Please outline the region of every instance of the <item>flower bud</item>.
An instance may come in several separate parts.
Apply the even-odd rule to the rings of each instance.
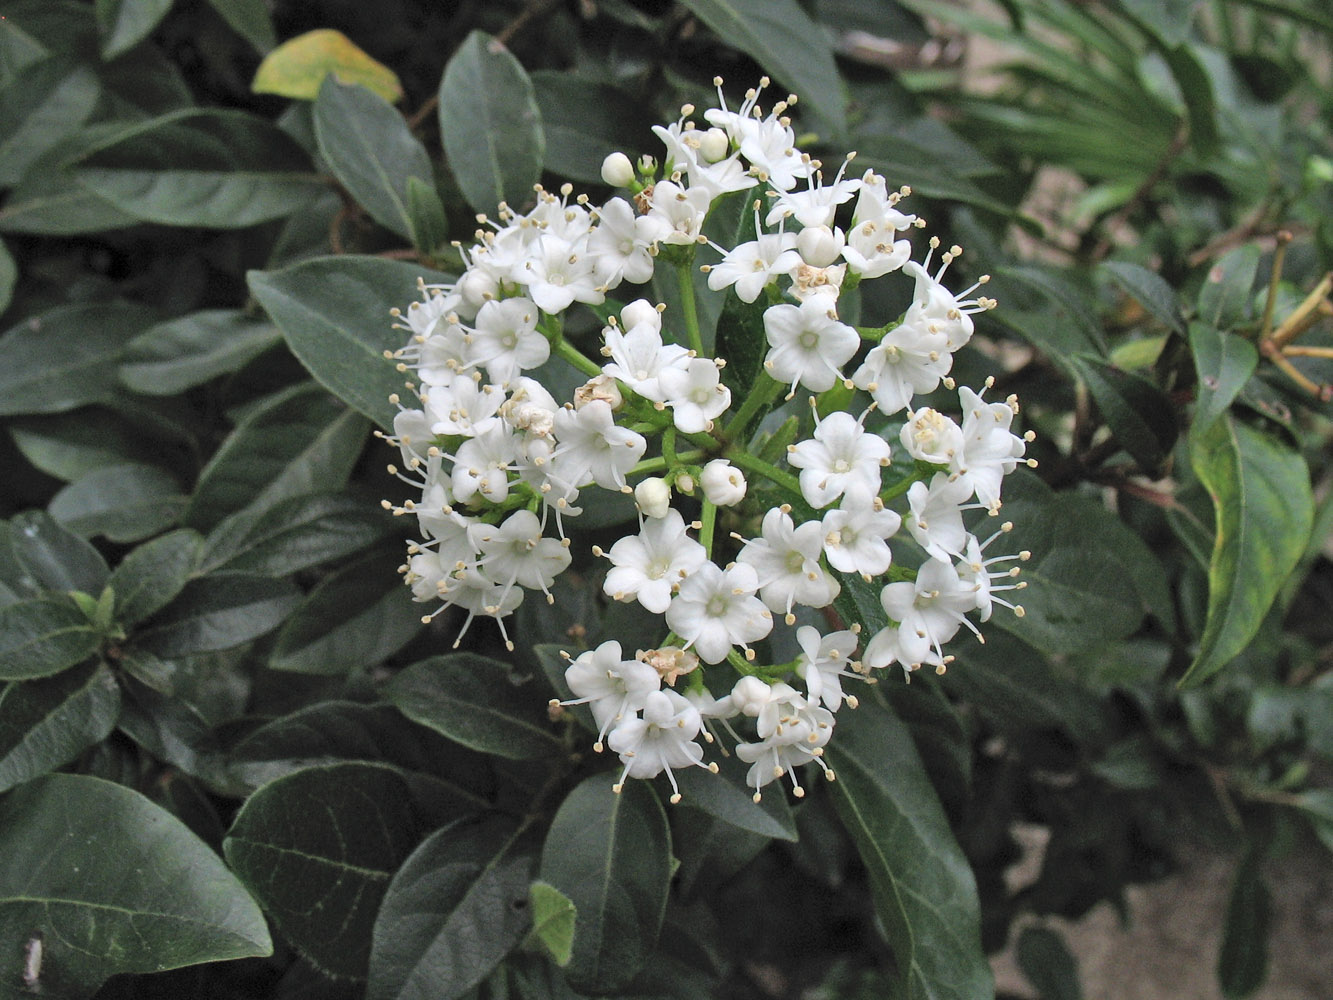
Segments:
[[[660,331],[661,327],[661,315],[653,304],[644,299],[638,299],[624,306],[621,312],[621,321],[626,331],[630,330],[642,324],[651,324],[654,329]]]
[[[634,490],[634,494],[637,505],[644,515],[650,518],[664,518],[670,509],[671,490],[669,485],[663,478],[649,477],[637,484]]]
[[[469,313],[474,314],[488,301],[496,297],[499,291],[498,281],[482,268],[469,268],[458,281],[456,291],[466,306]]]
[[[832,264],[838,257],[845,245],[845,237],[840,229],[831,229],[826,226],[812,226],[801,230],[797,237],[796,248],[806,263],[816,268],[825,268]]]
[[[731,506],[740,502],[746,494],[747,483],[741,471],[724,459],[716,459],[706,464],[701,473],[700,479],[706,500],[718,506]]]
[[[601,168],[601,177],[606,184],[613,187],[627,187],[633,182],[635,175],[633,164],[623,152],[616,151],[610,154],[604,159]]]
[[[638,161],[638,168],[641,173],[646,176],[650,176],[656,172],[658,164],[656,158],[649,154],[643,154]]]
[[[723,159],[728,153],[730,149],[730,142],[728,136],[722,129],[714,127],[707,130],[699,138],[699,152],[702,159],[709,163],[715,163]]]
[[[752,718],[757,717],[770,700],[772,693],[770,685],[754,675],[747,675],[740,678],[732,689],[731,695],[732,705],[742,714]]]
[[[680,472],[675,479],[675,487],[678,491],[687,495],[693,495],[695,490],[695,482],[693,477],[687,472]]]

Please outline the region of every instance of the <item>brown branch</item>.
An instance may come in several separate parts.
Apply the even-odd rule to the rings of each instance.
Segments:
[[[560,0],[532,0],[527,6],[499,32],[495,36],[495,41],[507,46],[511,39],[531,21],[546,12],[557,4]]]

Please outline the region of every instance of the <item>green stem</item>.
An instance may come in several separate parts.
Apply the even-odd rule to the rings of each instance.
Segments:
[[[576,369],[590,377],[594,377],[603,374],[601,367],[564,339],[558,331],[552,342],[554,352],[569,363]]]
[[[629,470],[626,477],[632,477],[665,471],[675,466],[696,464],[706,457],[706,453],[699,450],[692,450],[677,455],[674,461],[664,456],[643,460]]]
[[[802,496],[798,478],[779,469],[775,466],[756,457],[740,449],[733,449],[725,456],[735,465],[745,470],[764,476],[777,485],[787,490],[796,497]]]
[[[679,264],[677,268],[678,287],[683,309],[689,347],[699,356],[704,356],[701,331],[699,323],[693,280],[692,266],[688,264]]]
[[[745,399],[741,407],[727,424],[721,435],[727,441],[740,440],[749,423],[762,408],[772,402],[775,396],[779,394],[784,387],[783,383],[778,383],[761,368],[758,374],[757,382]]]
[[[938,471],[948,471],[942,467],[921,463],[917,463],[912,472],[902,480],[881,492],[880,499],[886,504],[907,492],[913,484],[919,481],[924,481]]]
[[[717,507],[705,498],[702,504],[700,538],[700,543],[704,546],[708,559],[712,557],[713,540],[716,521]]]

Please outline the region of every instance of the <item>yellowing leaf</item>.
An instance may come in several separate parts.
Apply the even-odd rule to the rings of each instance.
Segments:
[[[261,63],[252,82],[252,91],[308,100],[315,98],[325,77],[332,71],[344,83],[361,85],[391,102],[399,100],[403,93],[400,82],[393,71],[372,58],[339,31],[332,29],[317,29],[291,39],[272,51]]]

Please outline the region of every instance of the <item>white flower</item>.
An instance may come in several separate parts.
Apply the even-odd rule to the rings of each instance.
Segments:
[[[528,510],[519,510],[509,515],[502,525],[479,534],[477,543],[483,557],[478,563],[487,577],[507,588],[516,584],[531,589],[540,589],[553,602],[549,589],[555,578],[569,566],[571,557],[567,546],[555,539],[542,537],[542,525],[536,514]]]
[[[816,509],[821,509],[840,497],[854,483],[860,483],[871,496],[880,492],[881,468],[889,463],[890,449],[889,444],[877,435],[867,433],[859,420],[846,412],[836,411],[817,423],[813,437],[788,448],[788,464],[801,470],[799,481],[803,497]]]
[[[552,314],[562,312],[574,301],[596,305],[604,301],[605,297],[594,269],[592,256],[580,254],[574,245],[555,235],[544,235],[539,239],[537,249],[527,257],[520,268],[516,268],[512,279],[527,286],[529,296],[545,313]]]
[[[961,443],[954,465],[960,477],[969,483],[981,503],[994,511],[1000,504],[1001,482],[1003,476],[1013,471],[1026,449],[1024,439],[1010,432],[1011,421],[1017,412],[1017,401],[1012,395],[1006,402],[985,403],[979,394],[966,387],[960,387],[959,394],[964,414],[963,426],[960,433]]]
[[[951,418],[931,408],[922,408],[909,414],[910,420],[903,427],[900,433],[900,440],[914,459],[932,464],[957,468],[955,461],[962,449],[964,441],[963,432]]]
[[[802,229],[797,237],[796,248],[804,262],[812,268],[826,268],[833,264],[841,252],[845,244],[845,239],[841,229],[824,226],[813,226]]]
[[[793,606],[797,603],[812,607],[825,607],[833,601],[841,590],[837,582],[818,562],[823,551],[823,531],[819,522],[807,521],[797,527],[788,513],[780,508],[771,508],[762,521],[761,537],[748,540],[737,557],[740,564],[753,567],[757,577],[761,599],[770,610],[785,613],[788,625],[794,623]]]
[[[686,433],[706,432],[712,428],[713,419],[727,410],[731,402],[730,390],[720,382],[720,370],[716,362],[707,358],[693,358],[685,361],[683,367],[672,366],[661,369],[658,376],[658,384],[666,403],[672,409],[674,423],[679,430]]]
[[[905,521],[912,536],[933,558],[946,560],[962,553],[969,537],[963,523],[962,512],[973,491],[969,481],[942,473],[935,473],[929,483],[917,482],[912,484],[907,493],[909,508]]]
[[[626,486],[625,476],[644,454],[647,445],[645,439],[638,433],[617,425],[611,406],[605,400],[592,400],[578,410],[562,409],[556,415],[555,432],[560,444],[558,451],[559,459],[569,481],[578,487],[590,479],[602,488],[619,490]]]
[[[976,592],[963,583],[951,562],[931,558],[922,564],[914,582],[889,583],[881,590],[881,603],[887,616],[898,623],[898,659],[907,666],[914,666],[923,662],[933,653],[937,658],[942,656],[941,645],[952,638],[965,621],[965,613],[976,608]],[[868,647],[866,661],[870,663],[870,651]]]
[[[764,314],[765,333],[770,347],[764,363],[769,374],[777,381],[791,384],[793,394],[798,383],[813,391],[821,392],[832,387],[841,376],[841,366],[851,359],[862,342],[857,331],[837,320],[835,299],[826,293],[808,297],[798,306],[782,304],[769,307]]]
[[[605,373],[623,382],[639,395],[654,402],[665,402],[666,397],[659,383],[660,374],[667,369],[685,367],[689,358],[688,349],[676,344],[663,344],[660,332],[660,317],[655,309],[649,309],[655,320],[637,322],[624,332],[614,327],[607,327],[604,331],[605,354],[612,359],[602,367]]]
[[[431,422],[431,431],[433,435],[464,436],[473,437],[500,423],[498,412],[505,399],[504,391],[497,386],[479,381],[480,375],[477,379],[464,377],[453,380],[449,385],[433,387],[422,399],[426,415]]]
[[[596,274],[607,287],[615,287],[622,279],[639,285],[652,277],[654,265],[651,249],[657,240],[667,235],[662,220],[648,216],[637,216],[628,202],[619,197],[609,201],[597,211],[599,225],[588,237],[587,252],[593,258]]]
[[[676,692],[659,690],[649,694],[645,700],[641,718],[626,719],[612,730],[607,740],[611,749],[618,753],[625,767],[613,790],[620,792],[626,777],[648,779],[666,771],[673,790],[671,802],[680,802],[680,793],[671,769],[675,767],[702,766],[703,748],[695,741],[702,727],[700,712],[685,698]]]
[[[814,627],[804,626],[797,629],[796,638],[802,650],[795,672],[806,681],[809,700],[816,705],[822,702],[827,709],[837,712],[845,696],[851,708],[857,705],[855,697],[844,695],[841,684],[842,677],[858,677],[848,669],[858,643],[857,635],[850,631],[838,631],[822,637]]]
[[[664,227],[664,234],[658,238],[665,244],[691,244],[699,241],[702,225],[713,198],[709,192],[701,188],[684,189],[670,180],[663,180],[654,185],[650,201],[649,217],[659,221]]]
[[[736,644],[745,647],[770,633],[772,625],[772,614],[754,594],[758,588],[758,579],[753,568],[743,564],[734,564],[724,570],[711,562],[705,562],[683,580],[666,613],[666,624],[707,663],[720,663]]]
[[[752,765],[747,775],[747,784],[755,789],[754,800],[760,801],[760,788],[784,774],[790,775],[795,796],[801,797],[804,793],[795,775],[795,767],[815,761],[829,774],[833,773],[821,761],[822,749],[832,736],[834,717],[830,711],[812,704],[787,685],[775,685],[774,696],[761,714],[758,730],[760,743],[739,743],[735,750],[740,759]]]
[[[496,422],[478,435],[463,442],[457,450],[453,473],[453,493],[460,503],[468,503],[479,498],[498,504],[507,498],[509,487],[509,473],[518,457],[514,436],[505,423]]]
[[[756,240],[740,244],[730,251],[725,252],[722,261],[708,268],[708,287],[716,292],[734,285],[738,299],[748,303],[754,302],[768,283],[778,276],[789,272],[801,262],[801,256],[795,249],[797,237],[793,234],[781,231],[770,234],[760,234]]]
[[[697,571],[707,560],[705,549],[700,543],[688,537],[682,515],[670,508],[663,517],[647,519],[638,535],[620,538],[606,554],[614,568],[608,573],[603,585],[604,592],[618,601],[627,602],[636,599],[648,610],[660,614],[665,613],[671,603],[671,595],[676,586],[689,575]]]
[[[953,361],[945,335],[931,332],[921,325],[904,322],[886,333],[881,341],[870,351],[852,378],[855,387],[869,390],[882,413],[890,415],[910,406],[913,394],[933,391],[950,369]]]
[[[740,502],[746,494],[747,483],[742,472],[725,459],[714,459],[706,464],[701,471],[700,481],[705,497],[709,502],[721,507],[732,506]]]
[[[893,557],[886,540],[897,532],[901,523],[900,515],[883,507],[878,497],[870,493],[862,482],[853,482],[845,492],[840,509],[827,511],[822,521],[822,528],[824,552],[830,565],[843,573],[858,573],[868,580],[886,573]]]
[[[499,384],[509,383],[518,377],[520,370],[536,368],[549,360],[550,345],[545,336],[536,331],[537,311],[535,303],[525,297],[502,300],[492,300],[481,305],[474,322],[476,326],[470,337],[474,361],[485,368],[492,381]]]
[[[1026,561],[1031,553],[1025,550],[1016,554],[983,559],[983,553],[991,543],[1011,530],[1013,526],[1011,522],[1005,522],[998,531],[991,535],[984,543],[969,534],[965,555],[955,566],[964,587],[975,593],[976,607],[980,612],[979,619],[983,622],[990,620],[994,603],[1010,608],[1021,618],[1024,614],[1022,607],[995,596],[995,592],[1024,589],[1027,583],[1021,582],[995,586],[996,581],[1017,578],[1020,569],[1016,566],[1006,570],[992,571],[989,567],[1001,563],[1015,560]]]
[[[608,729],[642,709],[649,695],[660,689],[660,679],[656,670],[641,661],[623,659],[620,643],[609,639],[594,650],[585,651],[566,668],[565,681],[576,698],[559,704],[567,705],[588,704],[600,729],[595,749],[600,752],[602,739]]]
[[[847,179],[843,177],[849,158],[840,168],[833,182],[827,185],[822,183],[822,172],[816,171],[814,178],[808,179],[806,191],[787,190],[778,195],[765,221],[771,225],[784,216],[794,217],[803,227],[827,227],[832,225],[837,206],[849,200],[861,186],[861,180],[857,178]]]

